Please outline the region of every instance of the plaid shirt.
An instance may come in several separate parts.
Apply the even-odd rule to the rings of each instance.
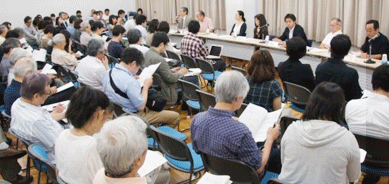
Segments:
[[[273,112],[273,100],[278,97],[282,96],[282,90],[280,84],[275,80],[258,83],[252,81],[248,75],[247,79],[249,83],[250,87],[250,89],[246,98],[243,103],[252,103],[260,106],[264,108],[269,112]]]
[[[197,153],[198,151],[218,157],[243,161],[255,169],[260,169],[262,157],[261,151],[257,146],[249,129],[244,124],[234,120],[232,117],[234,113],[230,111],[217,110],[211,107],[207,111],[197,114],[191,122],[191,135],[193,148]]]
[[[207,60],[206,58],[209,54],[209,53],[208,49],[203,40],[199,38],[194,34],[190,32],[188,32],[183,38],[181,41],[181,53],[185,55],[187,55],[193,58],[196,58],[205,60],[211,63],[212,65],[216,63],[215,61],[211,60]]]

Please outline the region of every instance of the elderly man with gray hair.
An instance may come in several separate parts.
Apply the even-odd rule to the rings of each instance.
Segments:
[[[72,70],[74,70],[78,63],[78,61],[76,57],[80,55],[76,54],[74,54],[66,52],[65,49],[66,43],[66,39],[64,35],[60,33],[58,34],[56,34],[53,38],[53,50],[51,55],[52,57],[52,62],[61,66],[66,67]],[[69,44],[69,46],[70,48],[72,44]],[[71,50],[71,48],[68,49]]]
[[[342,23],[340,19],[338,18],[333,18],[330,23],[331,32],[327,34],[320,45],[320,48],[325,49],[329,49],[330,47],[330,43],[333,37],[334,37],[339,34],[343,34],[341,30],[342,26]]]
[[[137,29],[130,29],[127,33],[128,43],[129,41],[129,47],[135,48],[142,52],[143,56],[148,50],[149,52],[149,48],[146,47],[141,45],[142,41],[142,36],[141,32]]]
[[[104,54],[104,50],[105,50],[103,41],[99,39],[93,39],[89,41],[88,46],[87,52],[88,56],[82,59],[76,69],[76,71],[78,74],[79,78],[79,82],[84,85],[86,85],[99,90],[103,92],[103,88],[102,83],[104,74],[109,70],[108,61],[107,57]]]
[[[136,116],[123,116],[105,123],[100,132],[96,137],[97,139],[97,150],[103,163],[104,168],[98,171],[94,179],[94,184],[131,183],[141,184],[154,183],[170,183],[170,174],[166,177],[168,178],[159,176],[160,167],[156,169],[145,177],[139,177],[137,172],[141,167],[144,164],[148,147],[147,142],[146,129],[147,125],[143,120]]]
[[[92,38],[91,39],[92,34],[91,29],[91,24],[90,26],[89,22],[86,21],[81,23],[81,33],[82,31],[80,38],[80,43],[83,45],[88,45],[88,43]]]
[[[27,50],[26,50],[22,48],[14,48],[11,52],[11,53],[9,57],[10,67],[7,81],[7,85],[9,86],[14,78],[15,77],[14,70],[13,68],[17,61],[23,58],[31,58],[33,57],[32,53]]]
[[[236,71],[228,71],[222,73],[218,78],[215,87],[216,103],[215,107],[209,107],[208,111],[197,114],[191,122],[191,137],[194,150],[198,153],[210,154],[217,157],[239,160],[244,162],[257,170],[260,177],[263,177],[265,169],[269,159],[273,142],[279,135],[279,123],[274,127],[268,129],[266,141],[262,150],[258,147],[250,131],[247,126],[239,122],[238,118],[234,117],[234,111],[239,109],[249,90],[249,85],[246,78],[240,73]]]
[[[24,77],[21,87],[21,98],[17,99],[12,106],[11,111],[12,118],[11,123],[11,129],[18,137],[31,143],[41,145],[47,153],[51,162],[55,164],[55,158],[54,151],[56,139],[64,129],[58,121],[65,118],[65,107],[60,104],[55,107],[51,113],[41,107],[41,106],[50,95],[51,94],[50,85],[50,80],[45,74],[33,73]]]

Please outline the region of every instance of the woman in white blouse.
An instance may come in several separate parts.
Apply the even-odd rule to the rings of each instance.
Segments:
[[[57,163],[58,175],[60,179],[67,183],[78,184],[91,184],[98,170],[104,167],[97,150],[96,145],[96,140],[92,135],[99,132],[106,120],[112,118],[112,106],[107,96],[101,91],[87,87],[82,87],[71,97],[71,101],[66,112],[66,117],[75,128],[65,130],[60,134],[56,141],[55,152]]]
[[[240,10],[238,10],[235,15],[235,19],[237,20],[237,23],[234,24],[230,33],[230,35],[237,36],[246,36],[246,32],[247,26],[245,22],[246,20],[244,16],[244,12]]]

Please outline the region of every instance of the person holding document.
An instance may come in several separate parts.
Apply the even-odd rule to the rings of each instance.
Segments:
[[[181,68],[177,67],[171,69],[166,61],[162,56],[165,52],[169,42],[169,38],[165,32],[156,32],[153,37],[150,50],[145,53],[145,62],[144,66],[148,66],[154,64],[161,63],[157,69],[153,76],[156,80],[160,81],[160,86],[163,94],[168,100],[167,104],[176,104],[178,96],[177,87],[176,82],[177,84],[178,79],[182,78],[189,71],[185,67]]]
[[[258,147],[249,128],[238,120],[234,115],[234,111],[239,110],[250,88],[246,78],[240,73],[236,71],[226,71],[221,74],[218,79],[215,86],[216,105],[213,107],[209,107],[208,111],[197,114],[192,121],[190,126],[193,149],[198,153],[200,152],[223,158],[239,160],[244,162],[257,170],[258,175],[262,178],[266,169],[266,165],[279,167],[274,170],[280,170],[280,165],[275,162],[269,163],[269,161],[277,160],[277,150],[279,155],[279,150],[273,147],[273,142],[279,137],[279,124],[269,128],[267,132],[267,137],[262,149]],[[278,172],[273,170],[271,172]]]
[[[122,54],[120,63],[117,63],[108,73],[107,71],[103,78],[103,90],[104,92],[112,102],[122,106],[124,111],[131,113],[136,113],[142,117],[150,123],[163,123],[168,124],[174,128],[180,120],[178,112],[163,110],[159,112],[151,110],[146,107],[146,103],[148,98],[148,91],[152,84],[153,80],[151,77],[144,80],[143,87],[141,85],[136,74],[145,61],[141,52],[135,48],[126,48]]]

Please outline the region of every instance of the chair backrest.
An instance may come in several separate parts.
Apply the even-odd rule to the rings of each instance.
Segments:
[[[285,93],[289,100],[294,104],[302,106],[305,106],[308,102],[311,92],[306,88],[302,86],[292,83],[284,81]]]
[[[247,71],[244,69],[239,67],[233,66],[231,66],[231,69],[234,70],[241,72],[245,77],[247,75]]]
[[[116,63],[119,63],[119,60],[118,59],[113,57],[109,55],[106,55],[108,60],[109,66],[111,68],[113,68]]]
[[[185,67],[189,69],[190,68],[199,68],[198,64],[197,64],[195,59],[190,57],[190,56],[185,55],[181,54],[182,62],[184,63]]]
[[[76,50],[81,52],[82,54],[86,55],[87,51],[87,46],[83,45],[79,42],[76,40],[72,39],[72,42],[75,46]]]
[[[78,82],[78,75],[69,69],[57,64],[54,64],[53,62],[53,69],[56,70],[58,78],[61,78],[68,82],[72,82],[74,83]]]
[[[57,178],[56,172],[56,168],[49,160],[49,158],[46,152],[40,145],[33,144],[28,147],[28,153],[34,161],[34,165],[37,169],[41,171],[46,172],[48,178],[49,177],[53,182],[54,183],[58,183]]]
[[[247,106],[249,104],[242,103],[241,107],[239,107],[241,108],[237,110],[236,109],[235,114],[238,118],[243,112]]]
[[[29,145],[33,144],[27,140],[24,139],[19,136],[10,128],[9,130],[8,128],[8,132],[12,135],[18,139],[22,141],[22,142],[25,146],[27,149],[29,146]]]
[[[284,134],[288,126],[294,122],[295,121],[300,120],[296,118],[288,117],[285,116],[281,118],[280,122],[280,126],[282,134]]]
[[[196,90],[201,90],[201,88],[195,84],[192,83],[181,79],[178,79],[178,83],[181,87],[183,94],[183,98],[184,96],[185,100],[192,100],[199,101],[200,99],[200,98],[197,93]]]
[[[216,100],[215,95],[211,94],[207,92],[202,91],[197,89],[196,91],[198,94],[200,98],[199,103],[200,101],[200,108],[201,106],[200,110],[203,111],[207,111],[209,107],[209,106],[214,107],[216,104]]]
[[[120,116],[122,116],[120,115],[127,113],[123,110],[122,106],[116,103],[113,103],[113,105],[114,117],[116,118]]]
[[[181,59],[179,55],[174,52],[167,50],[166,51],[168,58],[173,59],[175,59],[181,61]]]
[[[217,175],[226,175],[230,176],[230,180],[236,183],[259,184],[259,177],[256,170],[250,166],[243,162],[238,160],[227,159],[221,158],[207,154],[203,153],[200,153],[200,154],[202,158],[205,169],[205,170]]]
[[[364,165],[369,166],[380,168],[388,168],[389,166],[389,153],[388,155],[389,147],[389,140],[385,140],[371,137],[363,136],[364,135],[353,134],[356,138],[360,148],[365,150],[367,152],[365,160],[363,163]]]
[[[212,65],[207,61],[202,59],[196,59],[197,63],[198,63],[199,67],[202,71],[202,73],[214,73],[214,69]]]
[[[174,159],[182,161],[189,161],[191,164],[191,168],[193,171],[193,159],[192,157],[189,149],[185,142],[174,137],[159,130],[153,126],[149,126],[147,132],[149,134],[156,140],[159,146],[159,147],[164,154]]]

